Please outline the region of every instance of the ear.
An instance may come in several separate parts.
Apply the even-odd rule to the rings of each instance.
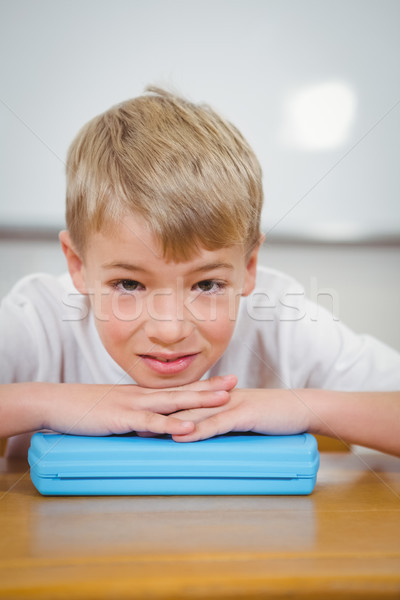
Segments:
[[[249,256],[247,260],[245,275],[244,284],[241,296],[248,296],[254,289],[256,282],[257,265],[258,261],[258,255],[260,247],[265,239],[264,235],[261,235],[259,241],[256,246],[252,251]]]
[[[84,294],[88,293],[85,276],[85,268],[81,258],[75,249],[68,231],[63,230],[59,234],[59,238],[63,252],[66,258],[68,269],[74,284],[76,288],[80,293]]]

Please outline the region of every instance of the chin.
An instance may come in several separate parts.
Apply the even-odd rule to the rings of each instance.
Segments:
[[[138,376],[138,378],[133,377],[137,385],[145,388],[156,389],[162,389],[169,388],[178,387],[193,383],[197,381],[201,378],[203,374],[199,375],[191,375],[179,374],[181,375],[161,376],[156,377],[148,376],[150,377],[141,376],[143,377]]]

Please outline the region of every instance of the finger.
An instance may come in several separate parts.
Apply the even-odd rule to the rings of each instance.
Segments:
[[[188,409],[194,408],[213,407],[223,405],[229,400],[229,392],[220,390],[211,392],[205,391],[197,391],[199,392],[189,391],[184,393],[181,391],[167,390],[169,391],[161,391],[156,394],[145,395],[135,400],[135,408],[152,411],[162,414],[169,414]]]
[[[180,389],[190,390],[194,391],[207,390],[211,391],[224,390],[229,391],[233,389],[237,384],[237,377],[232,374],[224,376],[214,376],[208,379],[204,380],[200,380],[186,385],[181,387]]]
[[[196,381],[186,385],[168,388],[156,389],[144,388],[145,393],[156,393],[162,390],[167,391],[230,391],[237,385],[237,376],[233,375],[219,376],[214,376],[208,379]]]
[[[201,440],[235,431],[247,431],[247,429],[241,429],[237,423],[237,415],[235,410],[228,410],[214,415],[198,423],[193,431],[186,434],[174,434],[173,439],[178,442],[192,442]]]
[[[193,431],[195,426],[193,422],[180,420],[170,416],[166,416],[148,411],[140,411],[140,417],[138,412],[135,417],[135,422],[132,426],[132,431],[136,431],[138,434],[142,433],[146,435],[150,433],[157,434],[184,435]]]
[[[189,420],[197,424],[206,419],[226,409],[226,405],[222,405],[217,407],[210,407],[190,409],[180,411],[173,414],[173,416],[182,420]]]

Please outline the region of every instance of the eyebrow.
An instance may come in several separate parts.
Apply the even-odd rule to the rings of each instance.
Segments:
[[[107,263],[101,266],[106,269],[122,269],[132,271],[146,272],[146,269],[140,266],[128,263],[118,262],[110,262],[112,263]]]
[[[198,272],[203,272],[221,269],[233,270],[234,266],[230,263],[219,262],[216,262],[212,263],[208,263],[204,265],[202,265],[192,271],[195,273]]]
[[[103,268],[108,269],[121,269],[129,271],[136,272],[146,273],[148,272],[146,268],[134,264],[121,262],[111,262],[103,265]],[[214,262],[205,264],[193,269],[192,273],[199,273],[221,269],[233,270],[234,266],[230,263],[220,262]]]

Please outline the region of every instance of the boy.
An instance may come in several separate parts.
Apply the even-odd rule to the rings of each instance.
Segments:
[[[58,279],[41,274],[23,279],[3,302],[1,315],[0,438],[45,429],[76,434],[103,435],[135,431],[142,435],[170,433],[176,441],[192,441],[231,431],[251,431],[267,434],[320,433],[400,455],[400,394],[400,355],[372,338],[357,336],[321,309],[317,322],[309,317],[312,307],[295,281],[273,270],[257,269],[257,253],[262,240],[259,227],[262,202],[261,171],[254,154],[239,132],[207,107],[194,105],[155,88],[143,96],[113,108],[89,122],[72,142],[67,161],[67,230],[59,234],[70,275]],[[15,437],[8,453],[16,452]]]

